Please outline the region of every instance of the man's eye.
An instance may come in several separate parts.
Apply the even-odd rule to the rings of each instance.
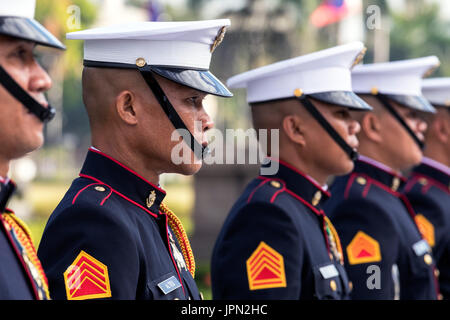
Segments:
[[[342,110],[337,112],[338,117],[343,118],[348,118],[349,116],[349,112],[346,110]]]
[[[191,104],[195,105],[199,101],[199,97],[195,96],[196,97],[191,97],[187,99],[188,103]]]

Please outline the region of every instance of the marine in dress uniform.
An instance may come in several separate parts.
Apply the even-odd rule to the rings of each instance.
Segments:
[[[109,108],[110,116],[122,121],[114,108],[118,103],[116,99],[113,105],[86,105],[90,117],[94,143],[88,153],[79,177],[75,179],[61,202],[52,214],[45,229],[38,252],[49,279],[52,298],[74,300],[107,298],[116,299],[201,299],[195,280],[195,261],[185,232],[179,218],[162,203],[166,193],[157,183],[148,181],[144,167],[157,157],[161,167],[161,155],[170,145],[170,135],[162,136],[160,128],[144,127],[147,134],[153,134],[152,141],[164,141],[161,149],[150,151],[136,165],[136,157],[132,156],[133,167],[115,158],[129,152],[140,151],[120,149],[114,158],[110,153],[116,146],[131,144],[143,137],[131,134],[133,141],[121,140],[127,130],[134,130],[135,125],[124,124],[119,138],[113,139],[114,133],[102,144],[110,148],[108,153],[97,144],[106,132],[97,132],[90,108]],[[185,91],[197,95],[201,92],[224,96],[232,95],[208,70],[212,53],[221,40],[230,20],[220,20],[185,22],[145,22],[87,30],[70,34],[68,38],[85,40],[85,57],[84,65],[92,71],[101,72],[104,67],[115,73],[116,68],[131,70],[121,74],[139,82],[155,97],[152,105],[144,98],[145,107],[137,120],[142,124],[148,117],[158,121],[158,126],[170,127],[169,119],[176,130],[190,127],[177,111],[178,99],[171,99],[175,94],[162,88],[177,88],[182,84]],[[192,133],[186,142],[201,160],[207,147],[195,139]],[[127,105],[127,111],[139,104],[138,97],[133,95],[133,106]],[[203,108],[195,103],[195,114],[203,114]],[[98,101],[103,101],[102,92],[96,92]],[[133,109],[131,117],[139,114],[139,109]],[[156,75],[165,78],[165,87]],[[173,163],[164,163],[163,171]],[[194,107],[190,105],[189,114],[193,113]],[[146,139],[141,146],[150,144]],[[191,100],[188,95],[182,101]],[[131,88],[124,92],[129,95]],[[83,92],[87,96],[93,92]],[[110,125],[114,126],[115,122],[111,120]]]
[[[54,108],[44,105],[34,97],[40,95],[49,88],[45,79],[49,77],[40,67],[36,68],[37,64],[35,60],[28,60],[28,55],[32,56],[32,49],[19,48],[22,41],[28,43],[63,49],[63,44],[59,41],[34,19],[35,0],[20,0],[12,2],[0,2],[0,51],[0,85],[2,89],[0,107],[5,114],[0,115],[7,121],[29,121],[41,124],[50,120],[54,114]],[[4,299],[13,300],[49,299],[47,280],[31,239],[29,229],[6,205],[16,189],[15,183],[6,176],[1,176],[0,172],[0,300]],[[31,147],[25,139],[17,139],[18,135],[35,138],[33,131],[35,126],[28,126],[24,128],[30,132],[23,132],[24,124],[16,122],[13,129],[0,122],[0,133],[2,137],[1,160],[0,167],[8,169],[10,161],[14,158],[22,156],[38,147]],[[43,81],[40,88],[29,89],[32,80],[25,84],[23,77],[20,82],[16,81],[16,75],[22,73],[25,68],[37,81]],[[15,115],[24,113],[22,108],[26,108],[31,116],[39,118],[38,123],[35,118],[26,120]],[[25,150],[22,154],[18,155],[16,150]],[[16,145],[11,148],[12,140]],[[7,110],[10,106],[15,110]]]
[[[333,197],[324,205],[340,236],[345,255],[345,265],[350,279],[353,283],[352,299],[436,299],[438,294],[434,272],[435,262],[428,244],[420,232],[415,220],[417,216],[407,199],[400,192],[406,179],[399,173],[421,161],[423,142],[420,137],[426,127],[422,118],[425,113],[432,113],[435,109],[422,97],[420,84],[423,75],[438,64],[436,56],[378,64],[356,66],[352,73],[353,90],[376,108],[374,114],[378,116],[366,115],[361,119],[360,146],[359,150],[361,155],[356,162],[354,171],[350,174],[336,179],[331,187]],[[386,153],[388,146],[390,151]]]
[[[280,151],[279,158],[272,154],[269,162],[261,166],[261,175],[252,180],[234,205],[226,219],[215,245],[212,258],[212,280],[213,298],[218,299],[345,299],[349,297],[351,286],[343,266],[342,252],[338,235],[323,210],[322,204],[331,195],[311,172],[299,168],[286,152]],[[352,169],[352,159],[356,153],[353,147],[348,144],[348,135],[345,139],[335,130],[330,119],[326,120],[317,107],[323,101],[322,110],[331,110],[339,107],[343,110],[368,110],[372,109],[351,91],[350,69],[364,54],[364,45],[358,42],[332,48],[259,68],[233,77],[228,82],[230,88],[247,88],[247,98],[253,112],[262,107],[261,103],[271,102],[267,106],[272,109],[272,101],[286,100],[294,110],[303,110],[321,125],[312,134],[326,139],[342,157],[331,161],[348,163]],[[279,167],[276,173],[264,169],[273,168],[275,161]],[[276,110],[267,110],[274,118]],[[358,122],[350,120],[351,128]],[[302,149],[297,145],[293,146],[293,150]]]
[[[404,192],[417,214],[416,221],[425,238],[431,246],[436,262],[436,274],[438,278],[440,291],[444,299],[450,299],[450,169],[448,165],[450,160],[449,145],[450,111],[449,107],[450,95],[450,78],[423,79],[422,86],[423,96],[436,108],[437,113],[430,118],[426,138],[426,146],[421,164],[415,167],[409,175]],[[441,138],[444,131],[444,139]]]

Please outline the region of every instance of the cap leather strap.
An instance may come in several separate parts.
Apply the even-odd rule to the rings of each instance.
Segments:
[[[49,105],[47,108],[43,106],[39,103],[32,97],[5,71],[3,67],[0,66],[0,82],[7,91],[27,108],[31,112],[39,118],[41,122],[47,123],[54,118],[55,114],[55,109]]]
[[[306,109],[319,123],[324,129],[349,157],[353,162],[358,158],[358,154],[356,150],[349,146],[343,139],[315,107],[312,102],[308,99],[306,95],[302,95],[297,98],[303,105]]]
[[[150,66],[146,64],[146,65],[142,67],[138,67],[140,73],[144,79],[151,90],[174,127],[178,130],[180,129],[185,130],[189,133],[188,136],[182,135],[186,143],[192,150],[197,158],[201,160],[209,154],[209,147],[204,147],[196,140],[183,121],[156,80],[154,76]]]
[[[424,149],[424,144],[416,135],[409,126],[400,115],[393,107],[390,103],[388,97],[382,94],[376,94],[375,96],[382,104],[391,114],[405,129],[419,147],[420,149]]]

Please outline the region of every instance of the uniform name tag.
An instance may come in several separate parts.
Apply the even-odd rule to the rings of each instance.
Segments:
[[[324,279],[328,279],[339,275],[339,273],[335,266],[336,265],[330,264],[332,265],[329,265],[319,268],[319,270],[322,275]]]
[[[423,239],[419,241],[415,243],[414,243],[412,247],[414,251],[417,256],[421,256],[430,251],[430,248],[426,240]]]
[[[161,289],[164,294],[167,294],[171,292],[180,287],[181,287],[181,285],[179,281],[175,276],[171,276],[171,277],[157,284],[157,286]]]

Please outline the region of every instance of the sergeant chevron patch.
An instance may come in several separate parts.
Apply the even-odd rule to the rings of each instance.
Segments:
[[[247,273],[250,290],[254,290],[271,288],[286,287],[286,280],[283,256],[264,242],[261,242],[246,262]]]
[[[432,247],[435,245],[435,236],[434,227],[432,223],[423,215],[419,213],[415,217],[415,221],[424,239],[427,240],[428,244]]]
[[[358,231],[357,233],[349,244],[346,249],[349,263],[350,265],[357,264],[373,262],[377,262],[381,261],[381,253],[379,243],[373,238],[368,235],[362,231]]]
[[[71,265],[67,269],[64,273],[64,277],[67,299],[70,300],[79,300],[101,298],[111,297],[111,292],[107,266],[102,263],[83,251],[80,252],[80,253]]]

